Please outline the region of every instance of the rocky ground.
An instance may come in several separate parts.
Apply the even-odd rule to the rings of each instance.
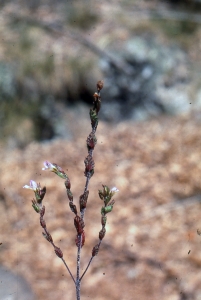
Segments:
[[[197,111],[178,117],[162,117],[141,123],[123,122],[115,126],[100,122],[97,132],[98,143],[94,153],[95,165],[95,173],[90,183],[90,193],[86,215],[86,242],[82,252],[82,270],[86,266],[93,246],[97,243],[97,238],[100,227],[100,212],[101,202],[97,193],[102,184],[118,187],[120,191],[116,196],[116,202],[113,211],[108,217],[107,233],[98,255],[94,260],[82,283],[82,299],[106,299],[117,300],[121,299],[162,300],[200,299],[201,238],[197,233],[201,227],[200,215],[201,185],[201,113]],[[25,278],[31,286],[38,300],[75,299],[75,293],[72,281],[61,261],[55,254],[51,246],[42,236],[38,216],[31,207],[32,192],[21,188],[32,179],[47,187],[47,194],[44,201],[46,208],[46,218],[47,226],[56,243],[63,251],[69,266],[75,275],[75,230],[73,224],[73,216],[69,209],[63,181],[54,174],[41,170],[44,160],[52,161],[63,167],[70,177],[75,201],[83,191],[85,179],[83,175],[84,166],[83,161],[86,155],[85,141],[90,128],[89,123],[80,133],[75,126],[75,138],[70,141],[57,140],[41,144],[33,142],[23,150],[1,151],[1,161],[0,170],[1,174],[0,191],[1,232],[0,263]]]

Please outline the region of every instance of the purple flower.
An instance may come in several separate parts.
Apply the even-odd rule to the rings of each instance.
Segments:
[[[45,161],[44,164],[44,168],[41,169],[44,170],[49,170],[53,172],[63,179],[67,179],[67,176],[61,167],[60,168],[57,164],[53,163],[48,162],[50,161]]]
[[[37,189],[40,189],[40,184],[37,184],[34,180],[30,180],[30,185],[26,185],[22,187],[28,189],[29,189],[34,191],[35,193]]]
[[[37,203],[40,204],[41,204],[46,192],[46,187],[41,188],[40,183],[36,183],[35,181],[31,180],[30,181],[30,185],[26,185],[22,187],[28,189],[29,189],[34,191]]]
[[[57,171],[56,170],[55,164],[53,164],[47,161],[45,161],[44,164],[44,168],[41,169],[44,170],[49,170],[53,172]]]

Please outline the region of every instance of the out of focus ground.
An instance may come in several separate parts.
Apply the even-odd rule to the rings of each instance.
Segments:
[[[200,216],[201,172],[201,130],[200,111],[185,116],[159,119],[138,124],[133,122],[121,123],[114,127],[105,124],[101,122],[97,132],[98,144],[94,154],[96,166],[94,175],[90,183],[90,195],[86,215],[86,243],[83,249],[82,269],[87,264],[92,248],[97,242],[97,238],[100,227],[100,213],[101,201],[96,193],[103,183],[118,187],[120,191],[116,197],[115,209],[108,217],[107,234],[102,244],[100,253],[94,260],[91,267],[82,284],[82,299],[171,299],[200,299],[201,238],[196,232],[201,226]],[[0,260],[3,265],[15,271],[26,278],[34,290],[37,300],[49,299],[75,299],[73,284],[61,261],[55,255],[51,246],[42,236],[38,216],[31,207],[32,192],[21,188],[32,179],[47,187],[47,194],[44,201],[46,208],[46,222],[57,246],[61,247],[67,262],[75,275],[75,231],[73,227],[73,216],[69,209],[63,182],[52,173],[41,171],[43,161],[47,159],[60,165],[66,170],[71,180],[75,202],[83,190],[85,179],[83,175],[84,165],[83,160],[86,154],[85,145],[85,136],[78,135],[74,141],[66,142],[59,140],[44,144],[32,143],[24,150],[1,152],[1,243],[1,253]]]

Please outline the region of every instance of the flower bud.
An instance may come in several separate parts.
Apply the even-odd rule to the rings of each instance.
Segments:
[[[103,88],[104,84],[105,83],[101,80],[97,82],[97,88],[98,92]]]
[[[88,172],[94,169],[95,164],[93,159],[91,155],[88,155],[84,161],[86,170],[86,172]]]
[[[72,201],[69,201],[69,205],[72,212],[76,215],[77,215],[77,209],[75,203],[74,205]]]
[[[33,199],[32,202],[32,206],[37,213],[41,212],[40,211],[40,208],[36,202],[37,201]]]
[[[40,211],[40,216],[43,217],[45,213],[45,207],[44,205]]]
[[[51,236],[48,231],[47,233],[42,232],[43,235],[48,242],[53,242],[52,236]]]
[[[71,191],[69,190],[71,189],[67,189],[67,194],[69,201],[73,201],[73,195]]]
[[[97,128],[98,124],[98,117],[96,111],[95,111],[92,109],[90,109],[90,113],[88,114],[90,114],[91,124],[92,128],[95,129]]]
[[[42,228],[46,228],[46,224],[45,220],[41,217],[40,218],[40,224]]]
[[[89,191],[86,191],[85,193],[80,196],[80,201],[79,199],[80,205],[80,211],[81,211],[86,208],[87,201],[89,193]]]
[[[70,189],[71,187],[70,178],[69,180],[68,176],[65,182],[65,185],[66,189]]]
[[[101,212],[101,214],[104,215],[112,211],[113,207],[113,205],[108,205],[110,206],[102,207]]]
[[[95,135],[92,131],[87,138],[87,142],[86,140],[88,151],[89,151],[93,149],[94,149],[95,146],[97,142],[97,140]]]
[[[93,159],[91,155],[88,155],[84,161],[85,165],[85,171],[84,173],[87,178],[89,175],[90,179],[93,175],[94,173],[94,168],[95,164]]]
[[[82,248],[85,242],[85,234],[84,229],[81,235],[82,239],[82,242],[81,246]],[[77,235],[75,241],[77,247],[79,247],[80,235]]]
[[[106,231],[107,230],[103,227],[99,233],[99,239],[102,240],[104,238]]]
[[[76,229],[78,234],[81,234],[83,231],[84,225],[85,227],[83,220],[77,215],[74,219],[74,225]]]
[[[55,246],[54,249],[55,252],[58,257],[61,258],[63,257],[63,253],[62,253],[61,249]]]
[[[107,216],[102,215],[101,220],[102,227],[103,226],[105,226],[107,221]]]
[[[94,93],[93,98],[94,96],[94,102],[93,103],[94,105],[93,110],[96,111],[97,116],[99,112],[101,107],[101,99],[99,95],[97,94],[99,93]]]
[[[92,255],[93,257],[97,255],[99,251],[99,246],[97,243],[97,245],[93,247],[92,251]]]
[[[39,190],[40,201],[41,203],[46,193],[46,187],[43,187],[43,188]]]

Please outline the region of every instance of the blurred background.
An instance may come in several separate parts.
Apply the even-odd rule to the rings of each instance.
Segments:
[[[91,250],[97,242],[101,203],[96,193],[102,184],[116,186],[120,191],[116,198],[115,210],[109,217],[108,231],[100,252],[83,282],[83,299],[153,299],[176,300],[201,299],[200,267],[201,263],[200,211],[201,187],[201,0],[195,0],[135,0],[96,1],[88,0],[33,0],[0,0],[0,154],[1,158],[0,205],[1,216],[0,237],[0,277],[1,281],[0,292],[1,299],[30,299],[75,299],[73,283],[48,243],[42,238],[38,217],[31,207],[32,193],[21,189],[31,179],[47,186],[46,221],[57,246],[62,249],[71,268],[75,270],[75,255],[73,217],[69,209],[62,181],[47,172],[42,174],[43,160],[48,160],[61,166],[70,176],[75,202],[84,189],[84,159],[87,154],[85,143],[87,136],[90,132],[89,109],[92,105],[97,80],[104,79],[99,127],[97,132],[98,144],[94,154],[96,169],[90,184],[90,203],[86,215],[86,244],[83,250],[83,269],[90,257]]]

